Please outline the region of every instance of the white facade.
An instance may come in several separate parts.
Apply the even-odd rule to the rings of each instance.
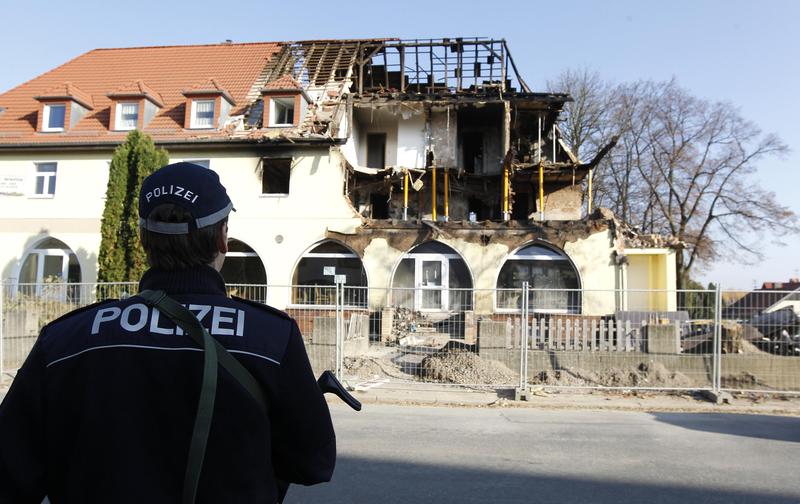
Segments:
[[[170,155],[170,162],[207,160],[228,190],[236,210],[229,218],[229,236],[246,244],[257,254],[263,264],[269,286],[290,286],[296,266],[305,253],[324,240],[328,231],[353,235],[363,222],[345,196],[346,167],[336,147],[300,147],[296,149],[265,152],[264,157],[292,157],[289,194],[262,194],[261,175],[261,155],[248,150],[177,150]],[[97,256],[100,244],[100,223],[104,205],[110,153],[53,153],[45,155],[0,155],[0,173],[7,182],[0,198],[0,232],[4,246],[0,256],[3,281],[18,282],[25,257],[47,237],[62,241],[76,257],[80,266],[80,282],[96,281]],[[563,250],[576,271],[580,287],[585,290],[611,290],[621,288],[664,288],[674,284],[674,265],[670,274],[671,250],[631,251],[633,259],[627,269],[613,265],[611,260],[617,247],[613,233],[606,230],[576,241],[567,241]],[[476,312],[486,313],[498,310],[497,300],[488,291],[497,288],[500,268],[515,250],[502,243],[479,244],[473,239],[454,237],[438,238],[462,258],[469,272]],[[385,239],[376,238],[365,247],[361,257],[371,290],[369,305],[376,308],[387,302],[387,292],[397,265],[409,251],[393,248]],[[420,162],[421,148],[413,139],[422,137],[424,125],[413,117],[401,123],[396,135],[403,143],[395,142],[387,157],[411,164]],[[55,194],[48,196],[35,195],[36,163],[57,163]],[[624,307],[614,295],[593,296],[583,296],[581,312],[585,314],[605,314]],[[267,301],[278,307],[290,306],[289,289],[269,289]],[[662,264],[656,269],[673,278],[657,276],[641,262],[645,259]]]

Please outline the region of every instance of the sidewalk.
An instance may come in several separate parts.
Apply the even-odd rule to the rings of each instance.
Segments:
[[[764,394],[732,394],[732,399],[729,403],[717,405],[704,398],[701,394],[689,392],[684,393],[641,391],[607,391],[542,389],[532,388],[527,401],[515,401],[513,390],[476,390],[443,385],[426,384],[371,383],[366,386],[350,383],[355,390],[351,393],[364,404],[395,404],[452,407],[564,409],[640,411],[757,414],[772,415],[800,416],[800,396],[775,396]],[[327,399],[331,403],[338,402],[337,398],[331,396]]]
[[[493,408],[534,408],[550,410],[566,409],[583,410],[605,410],[659,412],[723,413],[800,416],[800,397],[762,394],[732,394],[732,401],[728,404],[714,404],[696,393],[686,393],[639,391],[548,390],[532,388],[527,401],[514,401],[514,391],[509,389],[496,390],[472,389],[436,384],[404,384],[379,382],[375,383],[366,382],[361,384],[349,383],[354,389],[352,394],[367,407],[371,404],[386,404],[446,407]],[[0,402],[6,394],[11,380],[3,380],[0,384]],[[330,404],[342,404],[338,398],[328,395],[327,399]]]

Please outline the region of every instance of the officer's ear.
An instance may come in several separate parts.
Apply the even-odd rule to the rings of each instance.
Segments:
[[[218,243],[217,241],[218,252],[221,254],[226,254],[228,251],[228,229],[227,218],[220,224],[220,232],[218,236]]]

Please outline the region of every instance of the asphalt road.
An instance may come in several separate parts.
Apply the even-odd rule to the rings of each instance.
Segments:
[[[784,504],[800,502],[798,467],[800,460],[800,418],[726,414],[547,411],[518,408],[449,408],[366,405],[360,413],[335,405],[333,409],[340,454],[332,483],[310,487],[291,487],[286,503],[525,503],[761,503]]]

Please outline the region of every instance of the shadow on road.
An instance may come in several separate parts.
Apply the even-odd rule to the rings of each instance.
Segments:
[[[684,428],[698,431],[791,442],[800,442],[800,418],[763,415],[721,414],[651,413],[657,421]]]
[[[647,503],[670,504],[699,503],[718,504],[796,504],[800,499],[800,491],[792,495],[744,491],[710,489],[672,485],[613,482],[555,476],[517,474],[461,467],[443,466],[397,461],[375,460],[340,456],[332,483],[308,487],[291,486],[285,503],[291,504],[325,503],[329,504],[360,503],[402,504],[421,503],[506,503],[635,504]],[[522,466],[520,470],[531,470]]]

